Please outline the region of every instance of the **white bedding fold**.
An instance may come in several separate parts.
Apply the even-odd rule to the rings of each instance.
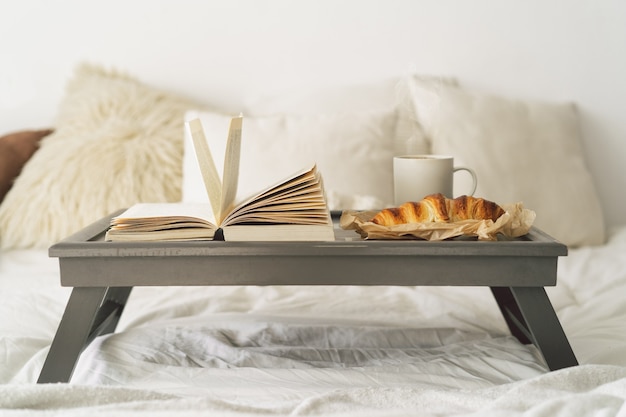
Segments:
[[[276,401],[272,404],[243,404],[222,399],[214,395],[197,396],[185,398],[143,390],[135,390],[127,388],[57,384],[40,386],[28,385],[12,385],[0,386],[0,408],[3,416],[95,416],[99,415],[132,417],[141,415],[182,417],[203,415],[239,417],[265,415],[281,416],[307,415],[380,417],[385,416],[462,416],[507,417],[524,416],[528,417],[621,416],[626,412],[626,370],[622,367],[602,365],[586,365],[545,374],[522,381],[475,390],[459,389],[455,390],[421,386],[349,388],[311,396],[297,401]]]
[[[357,321],[328,324],[310,319],[305,324],[299,320],[268,316],[232,314],[206,318],[193,318],[163,322],[147,328],[141,327],[107,337],[101,337],[84,352],[73,378],[74,383],[123,385],[147,388],[180,395],[219,394],[221,398],[238,398],[251,404],[275,400],[277,395],[266,397],[272,391],[279,392],[283,399],[301,399],[306,396],[357,387],[412,386],[436,386],[454,389],[486,387],[541,375],[547,371],[534,347],[522,345],[512,336],[493,338],[483,333],[470,333],[452,329],[426,329],[386,326],[373,326]]]

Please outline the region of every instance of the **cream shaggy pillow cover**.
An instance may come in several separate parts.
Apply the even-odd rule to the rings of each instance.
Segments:
[[[55,132],[43,140],[39,150],[27,163],[0,207],[0,239],[2,248],[47,247],[114,211],[139,202],[163,202],[181,200],[181,191],[184,113],[189,109],[198,106],[185,99],[152,88],[127,75],[88,64],[81,64],[68,84],[65,96],[60,105]]]
[[[518,100],[490,95],[472,93],[456,87],[414,80],[413,95],[417,118],[431,143],[432,153],[454,155],[455,164],[474,168],[478,177],[478,185],[475,195],[503,203],[522,201],[526,207],[534,210],[538,214],[534,224],[567,245],[573,246],[602,244],[606,239],[603,213],[593,181],[584,159],[577,110],[573,104]],[[458,189],[469,189],[468,185]]]

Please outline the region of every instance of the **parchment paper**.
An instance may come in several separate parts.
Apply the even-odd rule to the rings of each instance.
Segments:
[[[533,211],[524,208],[522,203],[516,203],[501,206],[506,212],[495,221],[489,220],[466,220],[458,222],[439,222],[411,223],[388,226],[379,225],[370,221],[379,211],[363,211],[347,210],[343,212],[340,221],[340,226],[346,230],[355,230],[362,238],[371,240],[376,239],[409,239],[442,240],[460,236],[475,236],[480,240],[497,240],[498,233],[510,238],[522,236],[529,232],[537,214]]]

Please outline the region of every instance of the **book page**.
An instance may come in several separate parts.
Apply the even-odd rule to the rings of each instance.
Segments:
[[[105,240],[110,241],[155,241],[200,239],[204,240],[213,239],[217,229],[211,211],[210,204],[174,203],[140,203],[131,207],[111,220],[111,226],[106,233]]]
[[[307,169],[301,170],[287,177],[285,177],[277,183],[272,184],[260,191],[248,197],[242,201],[237,203],[237,204],[228,214],[224,219],[223,224],[224,225],[230,224],[232,220],[238,216],[240,212],[246,208],[249,205],[259,200],[263,196],[268,193],[270,193],[274,190],[289,186],[290,183],[300,180],[304,176],[311,176],[316,169],[315,165]]]
[[[170,220],[184,218],[197,219],[207,224],[215,226],[215,219],[212,214],[211,209],[207,204],[199,203],[139,203],[132,206],[122,213],[112,219],[113,224],[139,223],[152,224],[157,225],[161,223],[165,223]]]
[[[234,208],[239,178],[239,172],[241,148],[242,124],[243,117],[239,116],[231,119],[230,123],[225,155],[223,176],[222,179],[222,187],[220,211],[217,221],[221,224],[225,216]]]
[[[214,215],[219,224],[222,218],[222,184],[203,130],[202,125],[199,119],[194,119],[187,123],[192,139],[196,155],[199,165],[205,187],[212,209]]]

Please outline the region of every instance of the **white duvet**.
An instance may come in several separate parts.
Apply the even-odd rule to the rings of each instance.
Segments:
[[[606,246],[570,250],[569,256],[559,259],[558,285],[546,289],[581,366],[549,373],[535,347],[523,345],[510,335],[488,288],[467,287],[208,287],[134,288],[116,333],[98,338],[83,353],[70,384],[34,385],[71,290],[59,286],[57,259],[48,259],[46,251],[16,251],[0,253],[0,415],[205,415],[358,415],[603,416],[626,416],[626,267],[626,227],[615,230]]]

